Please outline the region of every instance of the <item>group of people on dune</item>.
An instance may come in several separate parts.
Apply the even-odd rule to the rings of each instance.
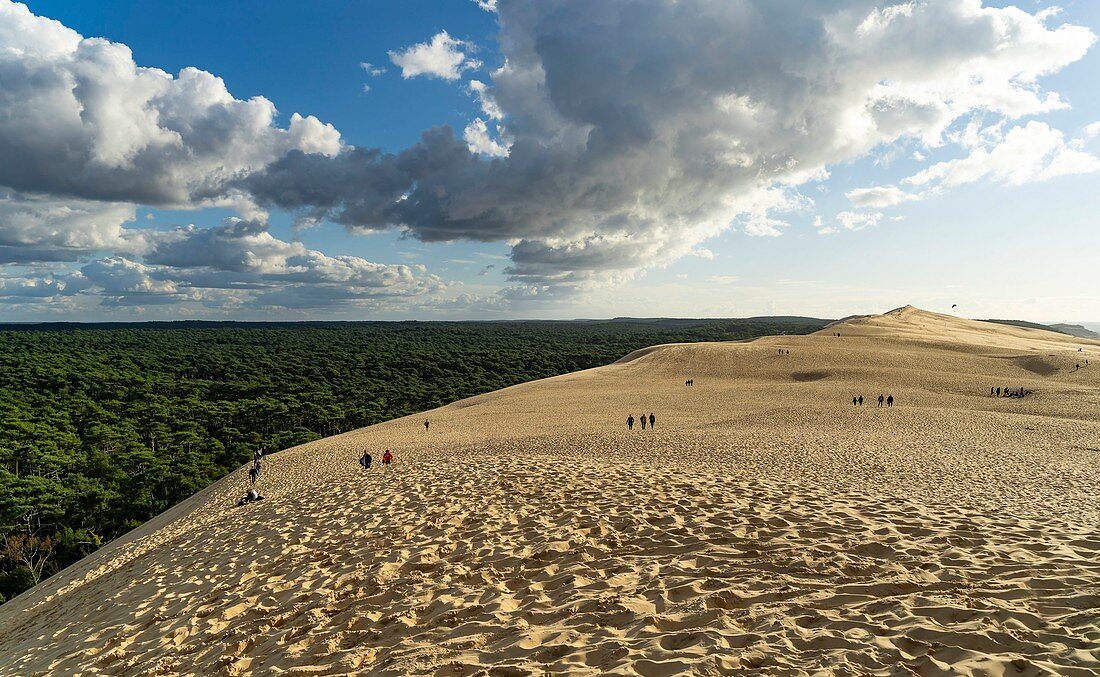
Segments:
[[[879,394],[877,401],[878,407],[884,407],[882,406],[892,407],[894,403],[894,398],[892,394],[888,395]],[[852,397],[852,402],[853,406],[863,406],[864,400],[862,395]]]
[[[255,451],[253,457],[253,463],[248,472],[251,487],[245,495],[237,501],[236,505],[241,506],[253,502],[262,500],[265,498],[256,491],[256,484],[262,472],[262,462],[265,455],[265,449],[262,447]]]
[[[1015,390],[1011,390],[1007,387],[991,387],[990,394],[991,396],[1004,397],[1010,397],[1021,398],[1034,392],[1021,386],[1021,387]]]
[[[363,454],[359,457],[358,461],[364,470],[369,470],[372,466],[373,458],[368,450],[364,450]],[[382,457],[382,463],[384,468],[388,468],[393,463],[394,455],[390,449],[386,449]]]
[[[637,419],[640,423],[642,429],[645,430],[648,424],[650,429],[655,429],[655,415],[651,412],[647,417],[644,413]],[[627,424],[628,430],[632,430],[636,420],[632,414],[627,417]]]

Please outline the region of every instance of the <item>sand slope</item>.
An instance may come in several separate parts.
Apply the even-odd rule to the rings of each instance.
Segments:
[[[243,469],[0,609],[0,674],[437,674],[441,675],[616,674],[1100,674],[1100,363],[1072,372],[1075,362],[1100,360],[1100,343],[1041,331],[962,320],[906,308],[881,316],[857,318],[813,335],[736,343],[672,345],[639,351],[614,365],[526,384],[283,452],[269,459],[260,485],[268,500],[241,508],[231,506],[247,485]],[[399,462],[389,473],[360,471],[355,459],[362,448],[395,448]],[[624,417],[656,412],[657,430],[627,432]],[[994,385],[1035,390],[1024,400],[989,397]],[[879,392],[897,397],[894,409],[875,407]],[[859,392],[866,398],[862,409],[850,405]]]

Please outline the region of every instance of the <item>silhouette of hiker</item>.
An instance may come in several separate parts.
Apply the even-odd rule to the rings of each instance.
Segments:
[[[635,418],[631,415],[629,415],[627,419],[627,422],[628,430],[632,430]]]
[[[649,422],[651,430],[655,427],[655,417],[653,413],[650,413],[649,418]]]
[[[359,459],[359,463],[364,469],[369,470],[372,464],[372,457],[366,449],[363,453]]]
[[[785,352],[786,355],[789,355],[789,350],[788,348]]]
[[[641,427],[644,431],[646,428],[647,422],[647,418],[645,414],[642,414],[640,417]]]
[[[881,407],[884,401],[884,397],[881,393],[878,398],[878,406]]]
[[[1001,392],[1001,388],[997,386],[996,391],[996,395],[999,396],[1000,396]]]
[[[854,397],[853,396],[852,401],[853,406],[857,406],[857,397]]]
[[[993,387],[991,387],[990,393],[992,397],[994,394],[995,388]]]
[[[858,399],[859,406],[862,406],[863,404],[863,397],[861,394]]]
[[[424,422],[424,426],[426,431],[429,429],[430,421],[426,420]]]
[[[887,398],[887,405],[888,407],[892,407],[894,400],[893,396],[889,395]]]
[[[259,470],[257,466],[253,465],[248,472],[251,484],[255,484],[257,479],[259,475]]]

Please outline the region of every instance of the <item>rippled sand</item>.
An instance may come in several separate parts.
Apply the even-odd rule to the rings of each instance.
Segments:
[[[1100,358],[1100,343],[1055,334],[962,320],[906,308],[798,337],[775,337],[740,343],[667,345],[637,352],[617,364],[511,388],[283,452],[267,460],[260,487],[267,500],[237,509],[232,503],[248,486],[243,469],[0,609],[0,674],[420,674],[465,675],[752,673],[813,674],[1100,674],[1100,367],[1072,371],[1074,363]],[[395,467],[362,472],[355,461],[362,448],[396,451]],[[657,429],[626,431],[626,415],[655,412]],[[989,397],[989,387],[1033,389],[1025,399]],[[895,395],[894,408],[876,407],[878,393]]]

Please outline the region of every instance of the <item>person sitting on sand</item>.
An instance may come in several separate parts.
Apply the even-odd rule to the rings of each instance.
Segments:
[[[635,419],[632,415],[628,415],[627,422],[628,430],[632,430],[634,423]]]
[[[372,464],[372,457],[366,449],[363,453],[359,460],[360,465],[365,469],[369,470]]]
[[[655,417],[653,413],[650,413],[649,418],[650,429],[653,429],[655,426]]]
[[[394,456],[392,452],[388,448],[384,453],[382,460],[383,465],[388,466],[393,462]]]
[[[894,400],[892,394],[887,397],[886,403],[887,402],[887,407],[892,407]]]
[[[253,488],[248,491],[245,496],[238,500],[236,504],[238,506],[242,506],[247,503],[264,500],[263,496],[258,494],[258,492]]]

